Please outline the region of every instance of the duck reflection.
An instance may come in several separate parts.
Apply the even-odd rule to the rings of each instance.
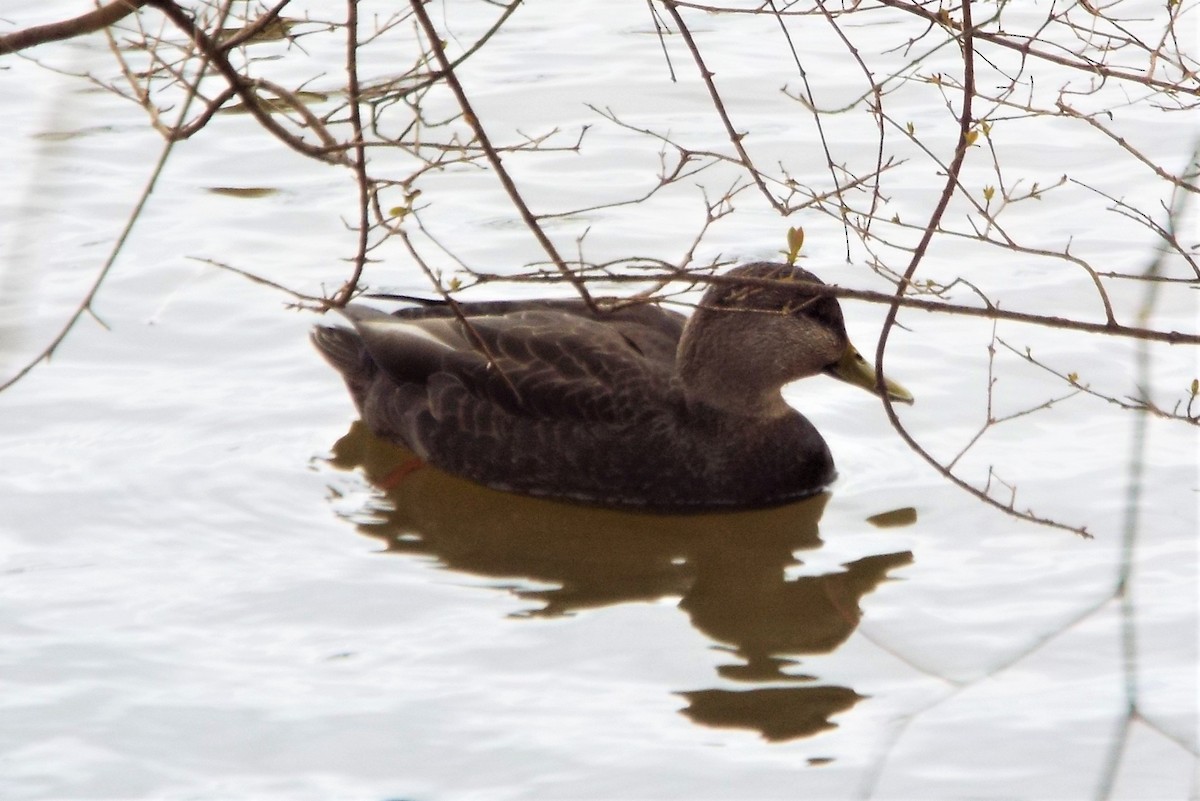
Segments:
[[[734,661],[718,669],[724,679],[774,685],[739,691],[716,689],[683,692],[686,716],[705,725],[753,729],[772,740],[807,736],[833,726],[828,718],[853,706],[861,697],[848,688],[815,685],[817,678],[788,671],[798,665],[789,655],[829,653],[849,637],[861,618],[858,600],[882,581],[889,570],[913,561],[909,552],[870,556],[845,565],[844,572],[787,578],[786,571],[802,564],[794,553],[819,547],[818,523],[828,495],[770,509],[682,516],[664,516],[584,507],[497,492],[425,466],[410,470],[417,462],[409,452],[374,437],[359,421],[334,445],[332,465],[347,470],[358,469],[386,495],[387,502],[360,531],[383,542],[389,551],[434,557],[449,569],[547,587],[511,586],[510,592],[539,605],[523,614],[531,616],[558,616],[593,607],[674,597],[696,627],[732,655]]]

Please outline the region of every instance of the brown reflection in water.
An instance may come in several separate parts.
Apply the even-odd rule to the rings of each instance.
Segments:
[[[863,697],[852,690],[838,686],[814,686],[810,687],[771,687],[740,691],[714,689],[678,693],[690,702],[682,712],[699,724],[723,728],[741,728],[757,730],[766,740],[779,741],[811,736],[836,726],[828,720],[832,715],[849,709]]]
[[[786,685],[735,691],[720,689],[680,692],[690,703],[683,713],[700,724],[753,729],[772,741],[807,736],[832,726],[829,716],[849,709],[861,697],[848,688],[813,685],[817,678],[784,671],[797,663],[788,656],[830,652],[848,638],[860,620],[859,599],[883,580],[890,569],[913,561],[909,552],[866,557],[844,566],[845,572],[788,578],[784,570],[801,564],[794,552],[819,548],[818,523],[828,495],[770,509],[691,515],[655,515],[586,507],[498,492],[426,467],[404,472],[416,462],[413,455],[372,436],[358,421],[334,447],[333,466],[360,470],[386,494],[387,508],[377,509],[372,522],[358,525],[364,534],[383,541],[389,551],[436,557],[446,568],[483,576],[554,585],[549,589],[509,588],[516,596],[542,604],[528,616],[557,616],[599,606],[676,596],[694,625],[739,660],[718,670],[728,680]]]

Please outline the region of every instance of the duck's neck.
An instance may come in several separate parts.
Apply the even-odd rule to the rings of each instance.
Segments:
[[[700,309],[687,323],[679,344],[676,367],[690,403],[704,404],[733,415],[771,419],[792,413],[791,407],[783,400],[780,390],[784,382],[764,371],[760,360],[741,358],[722,351],[718,344],[725,339],[714,330],[734,323],[716,315],[707,315]],[[770,342],[747,342],[748,331],[740,330],[737,337],[748,347],[746,353],[753,353],[759,348],[774,347]],[[705,334],[702,338],[693,334],[700,317],[708,317],[704,320]]]

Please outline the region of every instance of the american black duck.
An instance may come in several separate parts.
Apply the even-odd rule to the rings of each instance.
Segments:
[[[342,310],[354,328],[318,326],[312,336],[317,348],[342,375],[364,421],[376,435],[404,445],[429,464],[497,489],[606,506],[677,512],[769,506],[815,494],[836,476],[830,450],[814,426],[781,398],[782,386],[822,372],[875,392],[875,373],[850,344],[837,299],[804,293],[804,286],[822,282],[810,272],[785,264],[753,263],[730,270],[728,276],[783,281],[784,285],[712,284],[690,318],[648,303],[595,313],[579,299],[465,303],[458,306],[469,327],[445,304],[421,305],[389,314],[354,303]],[[909,392],[888,381],[891,399],[911,403]]]

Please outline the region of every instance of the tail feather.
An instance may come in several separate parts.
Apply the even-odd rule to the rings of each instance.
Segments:
[[[316,326],[312,332],[311,340],[321,354],[343,377],[355,403],[361,411],[363,399],[378,369],[376,363],[368,353],[360,336],[354,331],[346,328],[329,326]]]
[[[329,326],[318,326],[312,331],[311,338],[318,350],[335,369],[344,374],[360,372],[370,360],[365,358],[366,352],[361,339],[356,332],[345,328]]]

